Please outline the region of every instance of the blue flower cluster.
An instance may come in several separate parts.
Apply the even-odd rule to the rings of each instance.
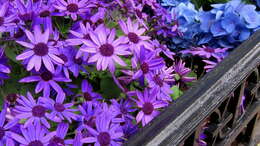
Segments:
[[[162,0],[162,5],[167,7],[169,11],[174,14],[180,24],[180,29],[183,35],[172,39],[177,48],[188,48],[192,46],[201,45],[205,44],[209,46],[216,47],[223,47],[234,48],[242,42],[249,38],[252,33],[260,28],[260,12],[256,11],[256,6],[244,3],[239,0],[233,0],[223,4],[212,4],[213,9],[209,11],[197,10],[195,9],[193,4],[189,2],[185,1],[169,0]]]

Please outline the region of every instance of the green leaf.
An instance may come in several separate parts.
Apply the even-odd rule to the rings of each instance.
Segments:
[[[117,98],[120,96],[121,91],[118,87],[114,82],[112,78],[110,77],[105,77],[107,78],[102,78],[101,81],[100,85],[100,89],[102,93],[102,95],[103,97],[108,99]]]
[[[170,89],[173,91],[173,94],[171,94],[172,99],[175,100],[179,98],[183,93],[179,88],[178,86],[174,86]]]

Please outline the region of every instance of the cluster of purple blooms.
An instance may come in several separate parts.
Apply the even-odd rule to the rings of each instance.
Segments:
[[[215,47],[210,45],[211,38],[206,40],[204,35],[199,38],[205,43],[186,44],[182,41],[196,38],[201,26],[221,21],[225,22],[224,18],[228,4],[216,5],[213,10],[204,15],[218,15],[218,19],[202,19],[201,23],[195,22],[203,12],[198,12],[188,0],[177,1],[173,0],[162,0],[161,4],[154,0],[14,0],[10,1],[0,0],[0,27],[1,39],[15,43],[16,47],[22,47],[22,51],[14,57],[26,71],[27,75],[18,80],[22,88],[24,84],[34,85],[33,90],[29,89],[25,96],[20,93],[13,93],[6,96],[0,116],[0,145],[53,146],[67,145],[80,146],[85,144],[99,146],[120,145],[124,142],[141,127],[145,126],[159,114],[163,108],[172,103],[173,85],[180,88],[184,85],[197,79],[188,75],[192,70],[187,68],[184,60],[175,57],[176,53],[196,55],[201,57],[206,64],[205,69],[209,71],[226,56],[230,47]],[[111,78],[121,91],[119,97],[104,98],[95,85],[90,84],[97,81],[91,77],[92,72],[104,73]],[[12,71],[4,52],[11,48],[5,47],[0,49],[0,85],[5,86],[4,81],[11,76]],[[259,26],[258,22],[253,20],[248,11],[238,14],[239,20],[246,22],[247,29],[256,30]],[[173,53],[169,48],[173,44],[168,44],[167,40],[174,41],[177,47],[179,43],[188,49]],[[211,30],[202,32],[216,37],[215,32]],[[234,24],[234,30],[223,35],[229,35],[235,32],[237,24]],[[69,23],[65,26],[61,26],[61,21]],[[235,2],[230,2],[228,6],[233,7]],[[254,8],[249,5],[241,5],[239,6]],[[239,11],[231,9],[230,14]],[[232,30],[228,27],[227,32]],[[258,17],[258,13],[253,13]],[[247,38],[243,36],[243,40]]]
[[[14,57],[26,71],[25,76],[18,80],[22,88],[24,84],[32,84],[34,88],[27,91],[26,95],[19,93],[13,93],[6,96],[0,116],[0,145],[52,146],[69,145],[80,146],[84,144],[99,146],[120,145],[140,128],[146,125],[155,117],[160,114],[161,110],[172,102],[171,94],[173,93],[172,86],[180,86],[197,78],[187,76],[191,71],[181,59],[175,60],[175,53],[171,52],[165,44],[156,39],[157,35],[169,36],[173,37],[178,35],[178,25],[174,22],[170,23],[170,13],[154,0],[128,0],[124,1],[90,0],[18,0],[10,1],[0,0],[0,25],[1,39],[12,42],[23,51]],[[120,97],[110,97],[113,99],[105,99],[92,85],[90,75],[92,71],[103,72],[112,78],[114,82],[121,90]],[[5,87],[4,79],[8,79],[12,72],[4,52],[11,48],[5,47],[0,50],[0,84]],[[59,26],[61,20],[70,21],[68,31],[64,33]],[[166,66],[165,56],[175,65]],[[172,31],[165,34],[163,29],[167,29]],[[112,22],[116,25],[112,27],[108,24]],[[80,83],[81,89],[76,85]],[[152,31],[149,30],[156,25]],[[134,84],[136,88],[131,88]]]

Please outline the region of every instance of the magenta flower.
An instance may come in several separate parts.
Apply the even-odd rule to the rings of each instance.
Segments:
[[[87,129],[92,136],[87,137],[82,139],[81,142],[90,144],[93,143],[98,146],[106,146],[104,145],[117,146],[121,144],[117,141],[120,140],[122,138],[123,134],[122,130],[119,129],[121,129],[119,124],[112,124],[111,122],[111,118],[110,120],[109,115],[104,114],[96,117],[96,129],[91,128],[93,127],[86,126]]]
[[[61,74],[57,71],[56,70],[54,74],[48,71],[43,71],[39,73],[38,74],[23,78],[18,82],[23,83],[25,83],[38,82],[35,89],[35,93],[38,93],[42,91],[43,89],[43,97],[50,97],[51,87],[59,94],[59,93],[63,93],[63,89],[55,82],[71,82],[71,80],[59,75]]]
[[[153,40],[152,43],[154,45],[155,49],[155,52],[156,50],[158,57],[160,53],[162,53],[172,60],[174,60],[173,55],[174,57],[175,53],[168,49],[166,45],[161,45],[158,40]]]
[[[152,92],[147,89],[145,89],[143,93],[139,91],[136,91],[136,92],[138,99],[137,101],[136,99],[136,103],[138,107],[138,108],[142,109],[138,112],[136,119],[137,123],[141,122],[142,120],[142,125],[144,126],[149,123],[152,119],[158,115],[159,115],[160,112],[158,110],[159,108],[166,107],[167,105],[167,103],[160,100],[157,100],[156,97],[157,93],[155,93],[155,91]]]
[[[41,126],[42,125],[38,124],[36,125],[30,125],[27,127],[21,127],[22,135],[21,135],[14,133],[11,134],[11,137],[16,141],[22,146],[47,146],[48,143],[51,138],[56,135],[56,131],[52,132],[48,132],[46,128]]]
[[[56,0],[56,2],[54,6],[57,9],[63,14],[67,16],[70,15],[73,20],[76,21],[77,19],[77,15],[84,14],[87,10],[88,12],[88,9],[94,6],[94,5],[90,3],[90,0],[70,0],[66,1],[62,0]]]
[[[54,73],[55,69],[54,68],[54,63],[63,64],[64,64],[64,61],[60,58],[58,57],[59,53],[59,51],[54,47],[52,42],[49,41],[49,29],[47,29],[43,34],[41,31],[40,26],[36,26],[35,28],[34,26],[34,34],[27,30],[25,30],[26,35],[31,42],[31,43],[26,42],[22,41],[15,41],[25,47],[29,48],[24,52],[16,57],[17,60],[28,60],[27,69],[29,71],[35,68],[36,71],[40,71],[42,64],[42,61],[44,65],[50,72]]]
[[[206,63],[206,67],[205,65],[204,68],[206,71],[206,72],[210,72],[213,68],[215,68],[218,63],[216,62],[215,62],[208,60],[204,60],[202,61]]]
[[[119,117],[123,118],[124,121],[131,120],[135,118],[130,114],[133,112],[137,110],[133,108],[133,105],[131,101],[129,100],[124,100],[122,99],[118,102],[117,100],[113,99],[111,101],[112,104],[111,107],[113,111],[115,111],[117,116],[115,117]]]
[[[181,60],[177,62],[176,63],[173,67],[175,74],[174,73],[175,81],[176,82],[178,83],[176,84],[190,82],[194,80],[196,80],[196,78],[194,77],[190,77],[186,76],[192,71],[190,69],[185,67],[185,62],[181,62],[183,61]]]
[[[110,71],[113,72],[115,71],[115,63],[117,63],[122,66],[126,66],[126,64],[118,55],[122,56],[126,55],[130,55],[130,52],[127,51],[129,45],[125,45],[126,41],[123,37],[120,38],[115,40],[116,33],[115,29],[110,30],[107,28],[102,24],[96,28],[94,32],[90,32],[90,37],[92,41],[82,39],[83,42],[86,46],[86,48],[80,48],[80,50],[86,52],[95,54],[89,58],[88,62],[91,63],[96,62],[97,70],[103,70],[104,72],[108,67]]]
[[[74,104],[72,103],[63,103],[65,99],[65,94],[63,93],[59,93],[57,96],[55,102],[53,99],[44,97],[40,97],[39,100],[42,105],[44,105],[47,109],[51,111],[51,112],[46,114],[46,117],[55,122],[60,122],[66,119],[71,123],[73,118],[73,120],[76,120],[78,117],[78,115],[73,112],[79,111],[76,109],[72,108]]]
[[[22,96],[16,101],[20,104],[18,105],[16,105],[14,111],[15,112],[17,113],[16,118],[19,119],[26,119],[26,121],[24,125],[24,127],[28,127],[30,125],[34,123],[34,125],[40,125],[42,124],[48,128],[50,128],[50,125],[46,119],[47,108],[42,104],[39,101],[39,100],[36,101],[31,94],[31,93],[28,92],[27,94],[27,98],[23,96]],[[30,127],[29,129],[31,129]]]
[[[143,36],[145,29],[143,28],[139,28],[139,24],[137,23],[133,23],[129,17],[126,24],[125,22],[121,20],[118,22],[122,30],[126,36],[123,37],[128,40],[126,41],[129,42],[130,48],[132,52],[137,54],[138,55],[140,54],[140,50],[142,46],[151,50],[152,50],[153,47],[152,46],[148,41],[150,40],[150,37],[148,36]]]

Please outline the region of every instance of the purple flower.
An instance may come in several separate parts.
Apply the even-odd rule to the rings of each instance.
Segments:
[[[159,115],[159,113],[158,109],[167,106],[167,103],[164,102],[160,100],[157,100],[156,97],[157,93],[154,93],[155,91],[152,92],[147,89],[145,89],[143,93],[139,91],[136,91],[136,92],[138,99],[137,101],[136,99],[136,103],[138,107],[138,108],[142,109],[138,112],[136,119],[137,123],[141,122],[142,120],[142,125],[144,126],[149,123],[152,119],[158,115]]]
[[[16,120],[9,121],[8,123],[4,123],[7,122],[6,117],[7,109],[8,108],[4,107],[1,112],[0,115],[0,145],[5,146],[3,145],[7,145],[9,144],[11,146],[12,146],[11,144],[13,144],[13,141],[10,136],[10,128],[14,127],[18,121]]]
[[[64,140],[65,137],[68,131],[69,125],[70,124],[62,122],[60,123],[59,123],[57,128],[56,131],[56,135],[52,137],[49,141],[49,144],[46,146],[62,146],[71,144],[71,140]]]
[[[29,71],[35,68],[36,71],[39,71],[41,69],[42,61],[44,65],[50,72],[54,73],[55,69],[54,68],[54,64],[52,63],[64,64],[64,61],[60,58],[58,57],[59,53],[59,51],[54,47],[52,42],[49,41],[49,29],[47,29],[43,34],[41,31],[40,26],[35,26],[34,29],[34,34],[27,30],[25,30],[25,32],[28,38],[31,42],[31,43],[26,42],[22,41],[15,41],[25,47],[29,48],[24,52],[16,57],[17,60],[28,60],[27,69]]]
[[[12,138],[23,146],[47,146],[48,143],[51,138],[56,135],[56,131],[52,132],[48,132],[46,128],[41,126],[42,125],[38,124],[36,125],[30,125],[27,127],[21,127],[22,135],[16,134],[17,133],[12,133],[11,136]]]
[[[173,67],[175,74],[174,73],[175,81],[177,84],[182,83],[190,82],[194,80],[196,80],[196,78],[194,77],[187,77],[187,76],[191,71],[190,69],[185,67],[185,62],[181,62],[183,61],[181,60],[177,62],[176,63]]]
[[[87,80],[83,80],[81,85],[83,97],[84,98],[86,102],[94,102],[98,100],[96,99],[102,99],[101,95],[100,95],[97,93],[93,92],[93,90],[91,84],[88,83]]]
[[[80,118],[77,120],[80,121],[80,124],[78,128],[76,129],[80,131],[84,129],[85,127],[86,129],[86,125],[91,126],[89,127],[94,127],[95,125],[95,118],[97,114],[96,115],[97,111],[96,113],[98,107],[97,107],[98,105],[93,104],[89,102],[84,104],[84,109],[80,104],[78,108],[81,113]]]
[[[94,53],[94,55],[89,58],[88,62],[91,63],[96,62],[97,70],[103,70],[104,72],[108,67],[110,71],[113,72],[115,71],[115,63],[117,63],[122,66],[126,66],[126,63],[117,55],[130,55],[130,52],[127,51],[128,47],[128,45],[122,45],[127,42],[125,41],[127,40],[122,37],[120,38],[115,40],[116,33],[115,29],[110,30],[107,28],[102,24],[96,28],[94,32],[90,32],[90,37],[92,41],[82,39],[83,42],[86,46],[86,48],[80,48],[81,50],[82,51],[90,53]]]
[[[66,119],[71,123],[73,118],[73,120],[76,120],[78,115],[73,112],[79,111],[76,109],[72,108],[74,104],[72,103],[63,103],[65,99],[65,93],[59,93],[57,96],[55,102],[53,99],[44,97],[40,97],[39,99],[40,103],[45,106],[48,110],[51,110],[51,112],[46,114],[46,118],[47,117],[51,120],[55,121],[56,122],[60,122]]]
[[[67,16],[70,15],[73,20],[76,21],[77,19],[77,15],[82,14],[83,14],[87,11],[88,11],[89,8],[95,6],[92,4],[90,4],[90,0],[68,0],[67,2],[63,0],[56,0],[56,2],[54,6],[57,9],[63,14]]]
[[[7,79],[10,77],[6,74],[9,74],[11,71],[9,67],[7,65],[7,60],[4,53],[4,49],[2,48],[0,48],[0,85],[1,85],[5,82],[2,80]]]
[[[121,99],[119,102],[119,104],[117,100],[113,99],[111,101],[112,104],[111,107],[113,111],[117,112],[117,116],[115,117],[121,117],[125,120],[123,121],[132,120],[135,118],[129,113],[131,113],[135,111],[137,110],[133,108],[133,105],[131,101],[129,100],[125,100]]]
[[[140,53],[140,57],[139,60],[140,64],[139,68],[135,74],[133,75],[133,79],[137,79],[142,76],[148,77],[146,76],[151,76],[154,70],[155,71],[161,69],[164,65],[165,64],[163,59],[161,57],[157,57],[156,54],[156,52],[149,52],[144,48],[142,48]],[[134,62],[133,64],[135,64]]]
[[[82,133],[81,132],[81,131],[76,130],[76,132],[74,133],[76,133],[74,138],[73,141],[73,146],[83,146],[83,142],[81,142],[81,140],[83,137]]]
[[[190,53],[193,55],[198,55],[202,57],[205,57],[209,59],[211,57],[213,57],[219,60],[221,60],[221,54],[227,53],[225,52],[229,49],[227,48],[214,48],[203,46],[201,47],[194,48],[190,50],[186,50],[182,51],[181,52],[185,54]]]
[[[25,83],[38,82],[35,89],[35,93],[38,93],[42,91],[43,89],[43,95],[44,97],[48,97],[50,96],[51,86],[59,95],[59,93],[63,93],[63,89],[55,82],[71,82],[71,80],[64,77],[60,75],[58,71],[54,71],[56,72],[54,74],[48,71],[43,71],[39,73],[38,74],[27,77],[24,78],[19,81],[21,83]]]
[[[241,99],[240,107],[241,113],[244,113],[245,111],[245,104],[246,96],[244,94]]]
[[[35,17],[36,15],[37,10],[39,6],[39,3],[34,3],[33,0],[16,0],[15,3],[15,4],[17,8],[15,13],[18,15],[19,19],[20,19],[19,24],[23,26],[27,24],[31,24],[31,23]]]
[[[121,144],[117,142],[121,137],[122,139],[123,133],[121,129],[119,124],[112,124],[111,122],[111,118],[109,118],[109,115],[103,114],[99,116],[97,116],[96,121],[96,129],[91,128],[93,127],[86,126],[87,129],[92,136],[87,137],[82,139],[81,142],[86,143],[90,143],[88,144],[94,143],[98,146],[102,146],[106,145],[117,146]]]
[[[155,52],[156,50],[158,57],[161,52],[169,58],[173,60],[174,60],[173,55],[174,57],[175,53],[169,50],[166,45],[161,45],[158,40],[153,40],[152,43],[154,45],[155,49]]]
[[[125,22],[121,20],[118,22],[122,30],[126,36],[123,37],[128,40],[126,41],[129,42],[130,48],[132,52],[132,53],[136,53],[138,55],[140,54],[140,50],[143,45],[144,47],[152,50],[152,45],[147,41],[151,39],[150,38],[149,36],[143,36],[145,29],[143,28],[139,28],[139,24],[137,23],[132,23],[131,19],[129,17],[126,24]]]
[[[211,71],[214,67],[215,68],[218,63],[219,62],[215,62],[208,60],[204,60],[202,61],[206,63],[206,67],[205,65],[204,68],[206,71],[207,72]]]
[[[37,100],[37,103],[35,100],[32,96],[31,93],[28,92],[27,94],[27,98],[23,96],[21,96],[17,101],[19,104],[20,105],[16,105],[14,111],[15,112],[17,113],[16,118],[19,119],[26,119],[26,121],[24,125],[24,127],[28,127],[31,124],[38,125],[42,124],[48,128],[50,128],[50,125],[46,119],[47,108]],[[30,127],[29,129],[31,129]]]
[[[15,15],[7,15],[9,6],[9,2],[7,0],[5,3],[1,4],[0,9],[0,31],[1,33],[5,32],[10,31],[9,29],[13,27],[11,26],[15,26],[15,23],[13,23],[14,18],[15,20]]]
[[[166,82],[165,78],[167,77],[166,74],[162,73],[158,74],[154,74],[154,75],[150,77],[150,76],[147,78],[150,89],[151,87],[151,91],[152,93],[154,89],[155,90],[154,93],[157,93],[157,99],[167,101],[172,101],[171,96],[170,98],[170,94],[172,94],[173,93],[171,89],[171,86]]]

